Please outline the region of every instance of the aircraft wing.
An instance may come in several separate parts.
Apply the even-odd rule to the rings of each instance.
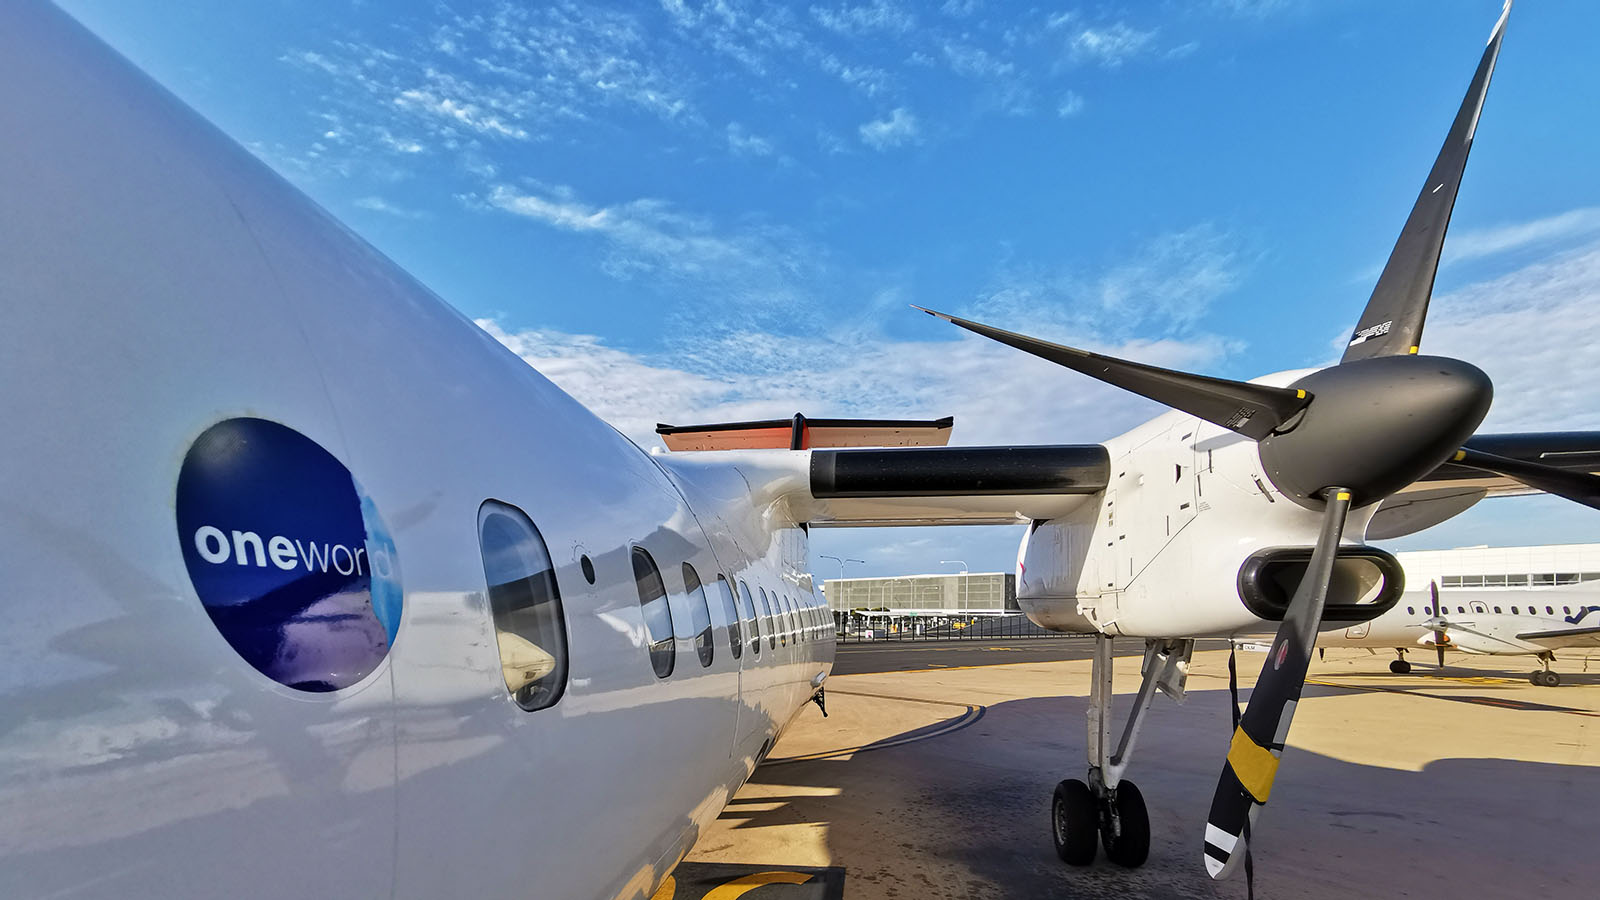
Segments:
[[[1579,432],[1546,432],[1475,435],[1465,443],[1466,448],[1507,458],[1536,463],[1576,472],[1600,473],[1600,431]],[[1490,496],[1537,493],[1534,489],[1505,477],[1447,462],[1400,493],[1443,489],[1482,489]]]
[[[747,490],[758,508],[783,506],[783,515],[812,527],[858,527],[908,525],[1009,525],[1064,516],[1109,483],[1109,453],[1101,444],[1067,445],[962,447],[898,447],[790,450],[755,449],[657,453],[656,459],[666,468],[690,479],[715,479],[718,472],[739,472],[738,490]]]
[[[1600,647],[1600,626],[1584,626],[1577,627],[1537,631],[1516,634],[1517,639],[1540,645],[1550,650],[1577,647]]]
[[[1367,528],[1368,540],[1383,540],[1414,533],[1444,521],[1464,511],[1485,497],[1528,495],[1539,491],[1508,477],[1446,462],[1426,476],[1383,501]],[[1465,445],[1469,449],[1527,462],[1532,462],[1576,472],[1600,473],[1600,432],[1548,432],[1475,435]]]

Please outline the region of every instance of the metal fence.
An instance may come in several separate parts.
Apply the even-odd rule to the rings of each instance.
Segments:
[[[923,641],[990,640],[1002,638],[1041,638],[1062,637],[1060,633],[1040,628],[1021,614],[995,615],[964,615],[938,614],[896,615],[856,611],[848,612],[834,611],[837,641],[847,643],[877,641]]]

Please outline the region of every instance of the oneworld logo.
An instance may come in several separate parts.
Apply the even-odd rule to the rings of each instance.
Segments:
[[[254,418],[233,418],[212,425],[193,442],[179,473],[175,508],[182,555],[194,590],[219,633],[243,660],[269,678],[302,692],[332,692],[355,686],[374,672],[386,657],[397,635],[403,604],[395,548],[370,497],[337,458],[305,435],[280,423]]]
[[[194,547],[204,561],[217,566],[231,561],[240,566],[251,565],[264,568],[270,563],[285,572],[303,567],[307,572],[318,571],[325,573],[331,570],[344,575],[365,575],[367,549],[363,546],[352,548],[342,544],[294,539],[276,535],[264,540],[257,532],[234,530],[228,533],[213,525],[203,525],[194,532]]]

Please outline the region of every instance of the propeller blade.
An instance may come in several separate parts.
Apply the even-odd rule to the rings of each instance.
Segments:
[[[1137,363],[1048,342],[913,305],[914,308],[973,332],[1208,421],[1257,441],[1268,435],[1310,403],[1312,397],[1306,391],[1265,386],[1193,374]]]
[[[1511,4],[1508,0],[1491,36],[1451,128],[1354,331],[1341,362],[1374,357],[1417,353],[1442,247],[1491,76],[1495,66]]]
[[[1430,592],[1433,603],[1433,618],[1436,624],[1434,635],[1437,658],[1439,667],[1443,669],[1445,662],[1445,656],[1444,643],[1446,639],[1445,632],[1436,626],[1442,619],[1442,612],[1440,606],[1439,591],[1437,581],[1430,581]]]
[[[1350,503],[1350,492],[1341,487],[1324,490],[1326,504],[1320,534],[1307,569],[1293,596],[1232,741],[1211,806],[1205,833],[1204,856],[1207,869],[1213,879],[1227,878],[1245,857],[1249,832],[1270,793],[1291,721],[1304,683],[1333,572],[1337,551]]]
[[[1600,476],[1497,455],[1462,447],[1450,460],[1453,464],[1487,471],[1510,478],[1530,487],[1586,505],[1600,510]]]

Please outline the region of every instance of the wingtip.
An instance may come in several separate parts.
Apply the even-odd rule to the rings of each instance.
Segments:
[[[933,317],[947,321],[954,321],[952,316],[927,308],[919,306],[915,304],[910,304],[911,308],[921,311]]]

